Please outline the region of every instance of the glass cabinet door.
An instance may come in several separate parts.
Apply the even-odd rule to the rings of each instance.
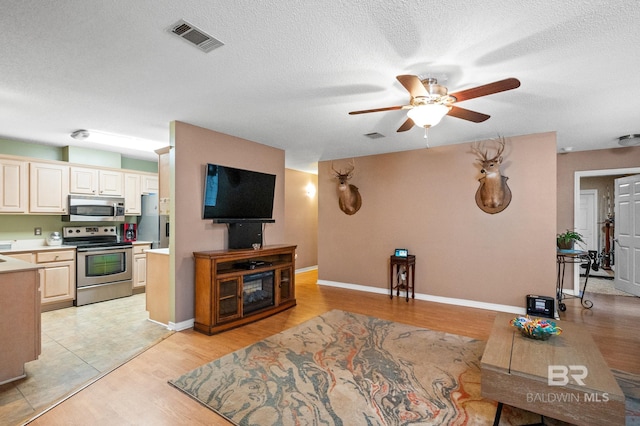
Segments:
[[[294,282],[292,270],[291,268],[285,268],[279,270],[279,303],[285,302],[294,298]]]
[[[217,292],[216,299],[217,305],[216,314],[216,322],[223,322],[240,317],[240,299],[238,295],[239,291],[240,279],[236,277],[227,279],[219,280],[217,284]]]

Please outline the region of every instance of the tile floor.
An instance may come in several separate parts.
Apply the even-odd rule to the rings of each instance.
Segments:
[[[125,362],[159,341],[169,336],[172,332],[163,326],[147,320],[148,314],[145,308],[145,293],[129,297],[78,307],[74,307],[42,313],[42,352],[38,360],[25,364],[26,378],[0,386],[0,425],[18,425],[24,423],[75,391]]]

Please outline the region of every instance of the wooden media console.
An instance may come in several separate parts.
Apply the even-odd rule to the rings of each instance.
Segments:
[[[295,292],[295,246],[285,245],[274,245],[255,250],[251,249],[221,250],[194,252],[195,264],[195,316],[194,329],[209,335],[213,334],[270,316],[296,305]]]

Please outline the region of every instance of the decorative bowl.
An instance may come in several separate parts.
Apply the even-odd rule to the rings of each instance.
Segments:
[[[558,335],[562,333],[562,329],[556,326],[556,322],[545,319],[535,318],[530,318],[529,316],[521,317],[523,316],[512,319],[510,323],[515,327],[520,330],[521,334],[526,337],[537,340],[547,340],[554,335]]]

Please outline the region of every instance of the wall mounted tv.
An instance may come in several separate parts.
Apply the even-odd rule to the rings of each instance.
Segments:
[[[212,164],[207,164],[206,168],[203,210],[203,219],[213,219],[214,222],[221,223],[250,222],[273,222],[273,210],[276,175]]]

